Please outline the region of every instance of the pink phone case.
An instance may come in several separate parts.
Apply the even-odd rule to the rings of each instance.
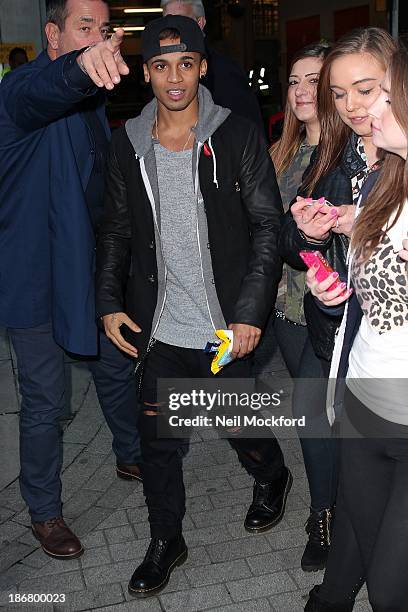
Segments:
[[[315,265],[319,265],[316,274],[316,279],[320,282],[326,279],[329,275],[333,273],[334,271],[330,265],[322,255],[319,251],[301,251],[299,254],[302,259],[307,266],[311,268]],[[338,279],[327,289],[330,291],[334,289],[342,282]]]

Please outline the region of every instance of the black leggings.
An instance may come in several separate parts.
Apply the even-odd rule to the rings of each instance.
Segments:
[[[334,605],[353,601],[362,585],[366,581],[371,606],[375,612],[408,612],[408,438],[389,437],[397,430],[406,436],[408,427],[398,428],[370,412],[347,388],[344,403],[346,424],[342,426],[343,434],[349,436],[352,428],[358,437],[342,437],[340,453],[340,476],[333,539],[323,583],[318,596]],[[380,431],[384,432],[382,437],[361,437],[366,434],[378,436]]]

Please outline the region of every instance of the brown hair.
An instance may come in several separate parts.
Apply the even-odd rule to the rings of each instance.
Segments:
[[[369,53],[386,70],[392,55],[396,49],[396,43],[388,32],[380,28],[371,27],[354,30],[340,39],[335,45],[325,60],[320,73],[317,97],[318,116],[321,127],[321,134],[318,149],[318,157],[303,186],[309,196],[320,178],[329,172],[339,164],[344,149],[352,131],[341,119],[335,107],[333,96],[330,87],[330,73],[333,62],[342,56],[360,53]]]
[[[162,30],[159,35],[159,40],[161,41],[167,39],[171,40],[175,40],[180,39],[181,35],[179,31],[175,28],[167,28],[163,30]]]
[[[62,32],[65,26],[65,22],[68,15],[68,0],[46,0],[46,23],[50,22],[57,25]],[[109,0],[101,0],[106,4],[109,6]]]
[[[297,119],[291,108],[287,97],[285,109],[285,116],[282,134],[280,139],[270,147],[270,152],[277,175],[282,174],[288,167],[299,149],[300,146],[305,137],[305,128],[303,122]],[[291,62],[290,73],[295,63],[300,60],[311,57],[316,58],[321,58],[322,62],[330,50],[330,46],[323,43],[319,43],[306,46],[296,53]]]
[[[396,215],[390,228],[396,223],[402,212],[405,203],[408,198],[408,161],[392,153],[386,153],[379,176],[375,185],[369,195],[362,210],[355,223],[352,238],[352,247],[355,251],[356,257],[366,260],[382,239],[384,234],[383,228],[395,211]],[[408,139],[408,51],[401,46],[393,55],[390,63],[389,70],[391,85],[391,100],[393,116]]]

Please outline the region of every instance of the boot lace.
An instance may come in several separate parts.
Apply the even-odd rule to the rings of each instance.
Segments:
[[[265,504],[267,502],[269,487],[269,485],[256,482],[254,484],[253,496],[253,500],[252,505],[257,506]]]
[[[167,541],[163,540],[159,538],[153,538],[150,543],[145,557],[145,562],[152,562],[155,564],[160,566],[160,562],[163,554],[167,546]]]

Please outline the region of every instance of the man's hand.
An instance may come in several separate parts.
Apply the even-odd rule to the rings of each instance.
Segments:
[[[350,238],[355,219],[356,205],[341,205],[336,208],[338,213],[337,220],[336,224],[332,231],[338,234],[343,234]]]
[[[252,352],[255,349],[259,342],[261,337],[261,329],[257,328],[257,327],[245,324],[229,324],[228,329],[233,331],[234,335],[233,348],[231,354],[233,358],[241,358]]]
[[[113,89],[115,85],[119,84],[121,79],[119,75],[129,75],[129,68],[123,59],[120,51],[120,47],[123,41],[124,35],[123,29],[119,29],[107,40],[99,43],[89,48],[77,57],[77,61],[82,70],[84,70],[96,85],[101,88],[104,87],[109,90]]]
[[[298,196],[296,201],[291,207],[291,212],[298,228],[304,233],[306,237],[312,240],[323,241],[327,239],[330,231],[336,225],[337,215],[337,207],[329,207],[323,203],[324,201],[311,204],[312,198],[303,199]]]
[[[104,325],[106,335],[119,349],[133,357],[138,357],[138,353],[137,349],[125,341],[125,340],[120,332],[121,325],[126,324],[134,333],[140,333],[141,331],[140,327],[133,322],[124,312],[119,312],[103,316],[102,318]]]

